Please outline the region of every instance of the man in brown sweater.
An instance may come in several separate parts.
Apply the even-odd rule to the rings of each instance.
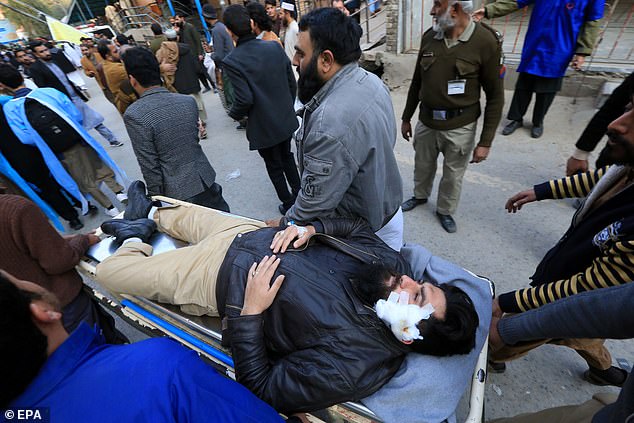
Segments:
[[[94,234],[81,234],[63,237],[50,225],[42,211],[32,201],[19,196],[0,193],[0,268],[21,279],[31,281],[40,285],[54,294],[59,300],[62,307],[64,328],[69,332],[73,331],[83,320],[93,327],[96,323],[103,332],[107,342],[114,343],[121,343],[126,340],[114,327],[114,320],[102,308],[82,290],[82,280],[75,268],[83,255],[90,246],[101,240]]]
[[[461,191],[462,180],[470,158],[472,163],[478,163],[486,159],[501,116],[504,98],[501,57],[501,38],[489,28],[473,22],[470,17],[471,1],[438,0],[433,3],[431,14],[434,18],[434,27],[423,35],[416,66],[402,118],[402,135],[407,141],[412,135],[411,118],[420,103],[419,121],[416,126],[413,143],[415,151],[414,196],[402,204],[404,213],[427,201],[431,193],[439,152],[444,155],[443,174],[439,187],[436,215],[447,232],[456,232],[456,225],[452,216],[456,211]],[[476,122],[481,113],[480,103],[481,89],[486,93],[483,127],[479,142],[475,147]]]

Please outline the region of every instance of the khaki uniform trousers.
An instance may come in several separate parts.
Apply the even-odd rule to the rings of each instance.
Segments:
[[[475,137],[476,121],[457,129],[441,131],[427,127],[419,120],[415,128],[413,145],[415,150],[414,183],[414,197],[418,199],[429,199],[436,173],[438,154],[443,153],[443,172],[439,187],[437,206],[437,212],[446,215],[453,215],[457,208],[461,191],[463,177],[475,145]]]
[[[576,339],[551,339],[525,342],[512,346],[505,346],[499,350],[494,352],[490,352],[489,358],[495,362],[510,361],[526,355],[529,351],[547,343],[549,344],[566,346],[573,349],[587,362],[589,366],[602,370],[606,370],[610,368],[612,363],[612,359],[610,353],[604,345],[604,339],[587,339],[580,338]]]
[[[115,193],[121,192],[125,189],[116,181],[114,173],[101,159],[98,155],[91,147],[79,143],[63,153],[61,161],[66,169],[77,184],[82,193],[91,195],[102,207],[109,208],[113,205],[110,199],[100,190],[99,185],[102,181],[107,187]]]
[[[123,245],[111,256],[99,264],[96,269],[96,280],[106,288],[114,292],[141,296],[152,300],[179,305],[182,311],[189,314],[218,316],[215,288],[219,270],[229,247],[237,235],[266,227],[264,222],[234,216],[223,212],[192,205],[159,208],[152,217],[158,226],[158,230],[193,245],[152,256],[152,246],[137,242],[130,242]]]
[[[514,417],[497,419],[487,422],[490,423],[591,423],[593,416],[604,407],[615,402],[617,398],[617,394],[610,394],[600,393],[594,395],[592,399],[582,404],[576,405],[558,407],[544,410],[534,413],[526,413]]]

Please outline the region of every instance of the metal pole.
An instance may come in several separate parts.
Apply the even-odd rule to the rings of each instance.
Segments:
[[[211,39],[209,29],[205,20],[202,14],[202,7],[200,3],[200,0],[195,0],[195,4],[204,30],[205,36],[208,43]]]
[[[83,3],[85,8],[87,9],[88,13],[89,14],[91,19],[93,19],[95,17],[86,1],[87,0],[82,0]]]
[[[365,13],[366,23],[366,35],[367,43],[370,43],[370,39],[369,22],[369,13],[368,8],[369,10],[369,4],[370,0],[368,0],[366,3]]]
[[[166,0],[171,14],[173,17],[175,14],[175,10],[174,8],[171,0]]]
[[[9,9],[39,22],[44,24],[48,23],[40,18],[28,13],[18,9],[8,4],[1,1],[0,2],[0,6],[3,6]]]

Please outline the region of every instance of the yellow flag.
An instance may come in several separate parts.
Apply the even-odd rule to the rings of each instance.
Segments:
[[[46,20],[53,39],[59,41],[68,41],[77,44],[81,44],[80,37],[86,37],[86,34],[75,28],[49,16],[46,16]]]

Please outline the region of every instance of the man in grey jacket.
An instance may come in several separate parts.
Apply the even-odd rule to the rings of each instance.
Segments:
[[[149,49],[131,48],[123,56],[123,61],[132,86],[140,98],[127,109],[123,117],[137,159],[147,185],[149,195],[159,194],[228,212],[229,207],[222,196],[222,187],[214,181],[216,174],[198,143],[198,130],[197,125],[198,111],[196,102],[192,97],[180,94],[171,93],[161,86],[159,63]]]
[[[293,64],[297,66],[300,76],[298,82],[298,98],[305,106],[300,110],[302,125],[296,134],[298,157],[301,175],[301,190],[294,204],[287,212],[284,219],[288,221],[308,222],[317,217],[343,216],[364,218],[381,239],[394,249],[399,250],[402,244],[402,216],[400,205],[402,198],[402,182],[393,151],[396,138],[396,128],[392,103],[388,90],[378,77],[360,68],[357,63],[361,53],[359,42],[362,31],[356,22],[332,7],[313,10],[302,18]]]
[[[233,103],[234,96],[230,80],[224,75],[222,63],[224,59],[234,48],[234,43],[224,24],[218,20],[217,12],[211,4],[205,4],[202,9],[202,14],[211,31],[213,47],[212,59],[214,60],[217,69],[221,74],[222,87],[219,86],[220,90],[220,95],[224,108],[229,111]]]

